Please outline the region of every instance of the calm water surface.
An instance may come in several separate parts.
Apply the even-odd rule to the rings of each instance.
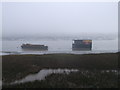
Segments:
[[[54,38],[50,39],[46,39],[42,38],[36,39],[32,38],[34,39],[25,38],[19,39],[3,39],[2,42],[2,50],[0,50],[0,51],[3,55],[10,54],[41,54],[56,53],[69,53],[78,54],[93,53],[97,53],[112,52],[117,52],[118,50],[118,40],[116,36],[116,38],[112,38],[110,39],[106,37],[102,38],[99,39],[96,35],[96,39],[95,36],[93,40],[92,38],[92,51],[72,51],[72,42],[74,38],[67,38],[69,39],[63,38],[57,38],[59,39]],[[48,47],[48,51],[24,51],[21,49],[21,45],[24,43],[36,44],[40,44],[47,45]],[[78,38],[76,39],[80,39],[82,38]],[[83,37],[82,39],[84,39]]]

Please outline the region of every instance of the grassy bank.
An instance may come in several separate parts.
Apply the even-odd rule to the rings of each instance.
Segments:
[[[10,82],[14,81],[18,79],[20,79],[31,73],[37,73],[40,69],[47,68],[72,68],[84,70],[104,70],[108,69],[110,70],[114,70],[118,68],[118,57],[119,53],[105,53],[103,54],[89,54],[83,55],[65,54],[56,54],[38,55],[7,55],[2,57],[3,73],[3,82]]]

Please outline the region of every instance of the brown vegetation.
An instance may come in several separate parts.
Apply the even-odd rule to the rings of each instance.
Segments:
[[[108,53],[104,54],[106,53],[102,54],[89,54],[83,55],[65,54],[56,54],[38,55],[10,55],[4,56],[2,57],[3,73],[3,82],[11,82],[17,80],[15,79],[20,79],[31,73],[37,73],[40,69],[47,68],[72,68],[84,70],[104,70],[108,69],[110,70],[114,70],[118,69],[118,53]]]

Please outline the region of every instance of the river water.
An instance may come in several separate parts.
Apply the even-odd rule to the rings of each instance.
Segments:
[[[86,37],[88,36],[84,37],[83,36],[77,37],[78,36],[74,37],[58,37],[60,38],[55,37],[49,38],[50,37],[46,38],[45,37],[35,38],[16,38],[12,37],[8,38],[4,38],[1,42],[2,42],[2,50],[1,48],[0,53],[1,55],[16,54],[41,54],[58,53],[67,53],[78,54],[95,53],[113,52],[117,52],[118,50],[118,40],[117,36],[115,37],[105,36],[105,35],[103,36],[99,36],[101,37],[96,36],[92,37]],[[73,39],[92,39],[92,50],[90,51],[72,51],[72,43]],[[43,44],[48,46],[48,51],[25,51],[21,49],[21,45],[24,43],[37,44]]]

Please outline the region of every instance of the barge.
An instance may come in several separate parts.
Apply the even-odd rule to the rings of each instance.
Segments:
[[[42,45],[29,44],[22,44],[21,47],[22,49],[27,50],[48,50],[48,46]]]
[[[92,40],[73,40],[72,46],[72,50],[82,50],[80,51],[87,50],[92,50]]]

